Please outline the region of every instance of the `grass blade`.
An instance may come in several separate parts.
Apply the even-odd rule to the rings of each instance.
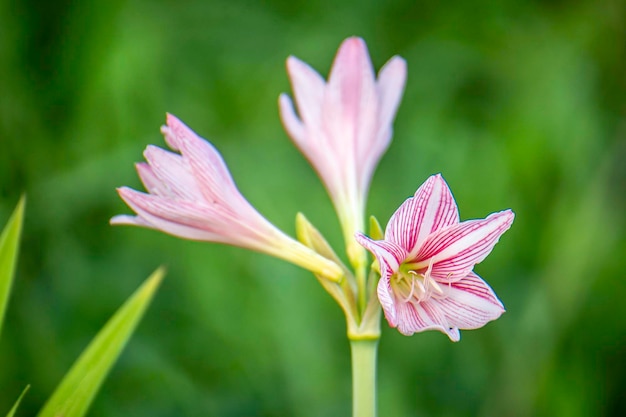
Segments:
[[[0,236],[0,335],[12,285],[15,269],[24,214],[25,202],[25,198],[23,195],[8,222]]]
[[[164,269],[159,267],[125,303],[106,324],[74,364],[38,415],[38,417],[81,417],[85,415],[106,376],[133,332],[151,300],[164,275]]]
[[[12,408],[9,412],[6,417],[13,417],[22,399],[31,386],[29,385],[27,385],[20,395]]]

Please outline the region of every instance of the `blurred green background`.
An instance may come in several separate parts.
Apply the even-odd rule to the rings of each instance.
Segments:
[[[511,207],[517,215],[514,225],[477,271],[493,286],[508,310],[502,318],[477,331],[465,331],[457,345],[436,331],[405,338],[384,322],[379,361],[380,416],[626,416],[626,245],[625,238],[626,170],[626,5],[620,0],[424,2],[406,1],[149,1],[4,0],[0,5],[0,223],[4,224],[22,192],[28,195],[25,231],[16,281],[0,346],[0,410],[8,410],[26,383],[32,384],[19,415],[34,415],[88,341],[129,294],[160,264],[168,266],[168,276],[140,327],[94,403],[92,416],[347,416],[351,413],[349,353],[342,313],[310,274],[291,265],[237,248],[183,241],[151,230],[107,225],[111,215],[130,212],[114,192],[118,185],[141,187],[133,167],[148,143],[164,144],[158,129],[169,110],[219,147],[243,193],[269,220],[293,234],[295,212],[302,211],[341,249],[341,233],[322,185],[283,131],[278,117],[277,96],[290,89],[283,62],[290,53],[308,62],[326,77],[337,47],[346,36],[359,35],[367,41],[376,69],[395,53],[408,61],[408,85],[396,120],[394,141],[373,179],[368,210],[383,222],[431,173],[442,172],[455,194],[463,220]]]

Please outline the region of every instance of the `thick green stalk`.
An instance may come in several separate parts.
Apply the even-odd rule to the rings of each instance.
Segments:
[[[353,397],[353,417],[376,417],[376,370],[378,339],[363,339],[359,340],[350,340],[352,361]]]
[[[364,312],[366,308],[368,292],[367,291],[367,285],[366,276],[365,265],[358,265],[355,269],[355,273],[357,288],[357,307],[359,312],[363,312]],[[363,320],[362,313],[359,316],[359,320]]]

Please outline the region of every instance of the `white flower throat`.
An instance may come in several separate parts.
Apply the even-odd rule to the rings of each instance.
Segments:
[[[432,260],[424,272],[418,272],[414,269],[414,264],[402,264],[396,274],[392,277],[391,284],[395,294],[405,303],[415,299],[419,302],[426,301],[432,297],[440,298],[446,297],[442,288],[431,275],[432,267]]]

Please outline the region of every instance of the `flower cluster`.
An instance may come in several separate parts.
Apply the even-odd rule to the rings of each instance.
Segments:
[[[294,94],[295,107],[288,95],[282,94],[279,100],[280,115],[287,132],[318,173],[330,196],[342,226],[348,257],[355,270],[354,274],[344,266],[318,231],[301,217],[299,221],[308,231],[296,241],[272,225],[239,192],[222,158],[216,149],[171,114],[161,132],[172,152],[150,145],[144,153],[147,163],[136,164],[147,194],[123,187],[118,190],[121,197],[135,211],[136,216],[120,215],[112,219],[112,224],[128,224],[156,229],[183,238],[223,243],[258,251],[284,259],[314,272],[328,291],[339,302],[356,332],[379,327],[366,321],[379,321],[380,305],[390,325],[407,335],[430,329],[440,330],[455,341],[459,339],[459,329],[475,329],[500,316],[505,309],[492,290],[472,269],[490,253],[502,234],[511,226],[514,216],[510,210],[494,213],[483,219],[460,222],[457,204],[441,175],[432,176],[392,215],[382,239],[374,240],[363,234],[367,193],[375,168],[391,141],[393,120],[403,92],[406,78],[406,64],[402,58],[392,57],[376,76],[364,40],[350,37],[340,46],[327,81],[305,63],[294,57],[288,57],[287,68]],[[365,277],[361,272],[366,264],[364,247],[374,255],[376,276]]]

